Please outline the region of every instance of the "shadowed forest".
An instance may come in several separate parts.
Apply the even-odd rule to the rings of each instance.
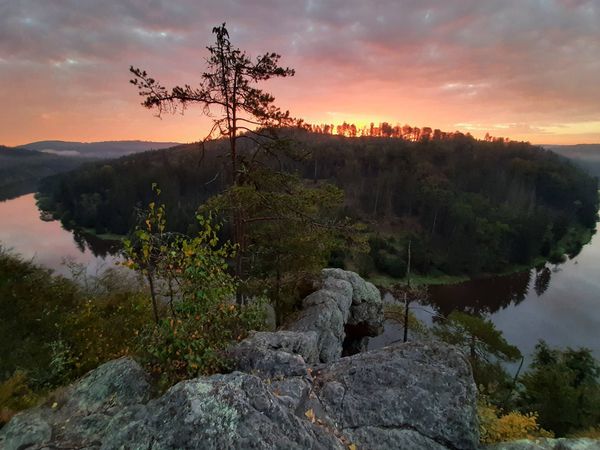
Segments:
[[[537,257],[560,258],[566,248],[558,248],[559,242],[569,236],[569,253],[585,242],[573,242],[572,230],[594,227],[597,207],[597,181],[552,153],[526,143],[501,140],[481,141],[460,133],[420,134],[416,141],[403,137],[351,137],[299,130],[288,130],[287,136],[294,139],[294,157],[267,157],[267,164],[298,175],[307,186],[330,183],[344,190],[344,202],[336,213],[361,222],[368,227],[370,248],[367,254],[356,257],[335,249],[330,256],[330,263],[343,267],[349,264],[363,274],[378,273],[401,278],[406,270],[406,242],[412,241],[413,267],[418,273],[475,274],[500,271],[514,264],[531,264]],[[47,179],[42,187],[42,207],[52,211],[68,226],[95,228],[98,233],[126,234],[136,223],[136,209],[152,200],[151,183],[160,185],[172,231],[193,231],[196,209],[211,197],[224,191],[230,183],[226,175],[225,142],[217,141],[206,145],[192,144],[125,157],[114,161],[88,165],[73,172]],[[383,124],[374,130],[386,129]]]

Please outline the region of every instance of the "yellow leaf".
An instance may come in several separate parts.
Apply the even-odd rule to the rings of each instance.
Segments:
[[[315,415],[313,409],[311,408],[305,412],[305,416],[312,422],[314,423],[315,421]]]
[[[348,450],[357,450],[357,445],[353,443],[348,446]]]

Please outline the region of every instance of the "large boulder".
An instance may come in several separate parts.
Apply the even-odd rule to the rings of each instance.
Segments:
[[[302,376],[308,373],[308,364],[313,364],[319,361],[318,336],[314,331],[304,332],[281,331],[277,332],[259,332],[253,333],[247,338],[232,348],[228,353],[233,363],[234,369],[268,378],[288,376]]]
[[[197,378],[177,384],[163,396],[145,406],[124,411],[113,419],[105,434],[102,449],[131,448],[186,449],[305,449],[343,449],[340,441],[322,428],[296,415],[270,391],[259,377],[236,372],[231,374]]]
[[[344,358],[313,371],[313,392],[319,400],[314,409],[322,408],[323,419],[330,421],[351,441],[357,444],[359,448],[430,449],[444,448],[468,450],[477,448],[479,439],[476,403],[476,387],[473,380],[470,366],[464,356],[456,349],[443,344],[434,345],[415,343],[394,345],[380,350]]]
[[[326,269],[319,290],[304,299],[304,308],[297,321],[283,331],[255,333],[230,350],[236,372],[198,378],[178,383],[159,398],[150,399],[150,387],[140,366],[131,359],[124,358],[104,364],[65,390],[61,395],[44,406],[17,415],[0,432],[0,449],[21,450],[32,448],[130,449],[305,449],[343,449],[354,443],[358,449],[474,450],[479,442],[476,408],[476,391],[469,364],[458,350],[443,343],[417,343],[399,344],[371,352],[342,358],[343,344],[350,326],[359,340],[378,330],[382,319],[381,298],[375,288],[352,272]]]
[[[238,372],[199,378],[179,383],[171,388],[161,397],[150,401],[146,391],[142,392],[145,376],[137,364],[128,358],[104,364],[66,390],[62,403],[43,406],[15,416],[0,432],[0,448],[4,450],[23,450],[27,448],[143,449],[151,448],[160,449],[276,449],[280,448],[299,449],[343,449],[341,441],[324,428],[306,419],[302,411],[297,415],[294,410],[308,394],[308,383],[298,378],[287,379],[287,384],[272,385],[255,376]]]
[[[379,334],[383,331],[383,323],[384,319],[383,310],[383,301],[379,290],[371,283],[366,281],[354,272],[344,270],[336,268],[322,269],[323,286],[327,287],[335,280],[342,280],[350,283],[352,290],[352,300],[349,317],[347,319],[347,326],[363,328],[365,336],[375,336]]]
[[[144,371],[136,362],[129,358],[121,358],[102,365],[51,399],[49,404],[40,408],[29,410],[17,415],[4,427],[0,430],[0,448],[7,450],[25,449],[33,445],[39,446],[52,442],[79,442],[82,447],[89,446],[101,439],[113,415],[129,406],[147,402],[150,398],[151,390]]]
[[[380,293],[374,285],[365,281],[356,273],[339,269],[323,269],[319,289],[305,298],[302,303],[303,308],[296,321],[289,326],[289,330],[300,332],[312,331],[317,333],[318,339],[319,358],[321,362],[332,362],[341,357],[348,332],[352,335],[352,339],[360,341],[363,337],[376,335],[383,330],[383,304]]]
[[[140,367],[130,359],[121,359],[103,365],[67,389],[59,402],[19,414],[0,431],[0,448],[10,450],[33,448],[142,449],[280,449],[342,449],[352,442],[360,449],[471,450],[477,445],[475,389],[468,363],[458,351],[448,346],[435,347],[422,344],[399,344],[381,350],[340,359],[332,363],[314,366],[302,375],[278,375],[273,378],[238,372],[198,378],[178,383],[157,399],[149,400],[149,390]],[[272,342],[268,336],[258,335],[254,341]],[[291,333],[288,342],[296,342]],[[284,350],[267,350],[289,354]]]

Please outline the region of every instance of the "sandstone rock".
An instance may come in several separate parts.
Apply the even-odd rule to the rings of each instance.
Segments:
[[[351,298],[338,291],[321,289],[308,296],[303,302],[304,307],[296,322],[289,326],[289,330],[300,332],[316,332],[318,341],[319,361],[328,362],[338,359],[342,353],[345,336],[345,324],[348,317]]]
[[[313,331],[317,333],[318,338],[319,358],[321,362],[332,362],[341,357],[347,335],[347,330],[351,338],[357,341],[356,347],[364,347],[363,337],[376,335],[383,330],[383,303],[379,292],[375,286],[365,281],[355,273],[338,269],[323,269],[322,274],[322,281],[320,289],[306,297],[303,301],[303,309],[298,318],[288,329],[300,332]]]
[[[50,441],[52,434],[52,428],[38,411],[27,411],[16,416],[6,425],[0,431],[0,449],[7,450],[19,450],[46,443]]]
[[[69,394],[68,400],[63,407],[64,410],[74,414],[99,412],[111,408],[119,408],[148,401],[150,397],[150,386],[146,379],[146,374],[140,365],[130,358],[121,358],[109,362],[100,366],[86,375],[75,384]]]
[[[272,393],[292,411],[298,416],[302,416],[307,410],[303,407],[308,398],[312,384],[311,383],[312,380],[308,377],[293,377],[280,380],[271,381],[268,387]]]
[[[318,348],[318,337],[316,332],[303,332],[301,333],[283,330],[278,332],[254,332],[246,339],[241,344],[269,350],[280,350],[292,354],[301,355],[307,364],[314,364],[319,361]]]
[[[242,344],[229,351],[229,356],[233,362],[233,369],[249,373],[265,378],[278,378],[294,376],[304,376],[308,375],[308,367],[303,359],[300,355],[278,350],[271,350]]]

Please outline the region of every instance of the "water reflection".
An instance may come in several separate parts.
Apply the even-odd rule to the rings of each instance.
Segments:
[[[596,358],[600,358],[600,240],[595,234],[592,241],[584,246],[576,256],[558,265],[548,264],[531,270],[513,274],[473,280],[453,285],[435,286],[430,287],[428,300],[422,304],[411,305],[416,316],[430,326],[439,315],[446,316],[455,310],[488,317],[504,335],[508,342],[517,346],[526,357],[527,365],[537,342],[542,339],[553,347],[586,347],[591,349]],[[384,335],[373,340],[368,347],[375,348],[401,339],[401,327],[387,321]]]
[[[550,283],[552,273],[549,267],[544,266],[543,268],[536,270],[534,288],[537,295],[540,296],[544,294],[548,288]]]
[[[44,221],[40,219],[40,213],[35,202],[34,194],[30,193],[8,201],[0,202],[0,244],[29,259],[40,265],[47,267],[62,275],[69,275],[69,269],[62,263],[67,259],[85,265],[89,274],[94,274],[108,267],[114,266],[118,258],[115,254],[119,244],[112,242],[106,242],[80,232],[72,232],[64,229],[58,221]]]
[[[465,282],[451,285],[433,286],[429,288],[429,297],[427,304],[433,307],[439,314],[446,316],[456,309],[474,315],[490,315],[511,305],[519,305],[527,296],[533,272],[527,271],[509,275],[472,280]]]

